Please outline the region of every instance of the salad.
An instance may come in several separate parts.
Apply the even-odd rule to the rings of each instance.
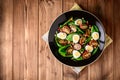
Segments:
[[[67,20],[67,21],[60,25],[59,26],[57,32],[56,30],[55,38],[55,42],[58,47],[58,52],[61,56],[65,57],[69,57],[73,60],[77,61],[87,59],[89,58],[97,52],[99,48],[99,30],[97,26],[95,25],[93,25],[89,24],[89,22],[83,18],[79,18],[75,19],[72,17],[71,18]]]

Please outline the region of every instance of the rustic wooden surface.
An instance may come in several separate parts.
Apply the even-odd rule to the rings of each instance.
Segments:
[[[68,0],[0,0],[0,80],[120,80],[120,27],[120,11],[119,7],[120,3],[120,0]],[[75,72],[71,70],[71,68],[60,63],[51,53],[48,46],[41,38],[44,33],[49,29],[51,24],[55,19],[55,18],[63,12],[67,11],[72,7],[74,2],[77,2],[82,8],[91,12],[100,18],[100,19],[103,23],[105,27],[106,33],[113,39],[113,43],[108,47],[104,51],[102,56],[94,63],[85,68],[80,74],[76,74]]]

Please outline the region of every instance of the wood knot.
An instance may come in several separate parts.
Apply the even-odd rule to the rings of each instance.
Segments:
[[[51,57],[47,56],[47,59],[50,60],[50,58]]]
[[[48,0],[46,1],[49,6],[50,6],[54,5],[54,1],[50,0]]]

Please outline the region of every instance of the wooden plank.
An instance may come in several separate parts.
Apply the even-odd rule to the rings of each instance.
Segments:
[[[56,59],[55,58],[52,54],[48,47],[48,44],[41,39],[39,39],[39,80],[63,80],[62,77],[63,79],[62,74],[62,64]],[[49,0],[51,1],[46,0],[48,1],[39,0],[39,34],[40,38],[42,37],[44,33],[48,31],[52,23],[55,19],[56,17],[62,13],[62,0],[51,0],[53,1]]]
[[[4,27],[6,27],[6,32],[5,30],[6,34],[6,37],[5,35],[6,41],[5,40],[6,43],[6,47],[5,45],[6,51],[4,54],[6,54],[6,63],[5,61],[6,67],[6,80],[12,80],[12,41],[13,37],[12,39],[13,24],[13,0],[9,1],[10,0],[5,0],[4,5],[5,3],[5,10],[4,8],[5,12],[5,15],[4,13],[5,17],[5,23],[3,23]],[[9,10],[8,8],[9,6]]]
[[[62,9],[63,7],[63,12],[69,11],[70,9],[71,7],[72,9],[73,4],[74,6],[75,0],[64,1],[64,0],[63,1],[62,7],[63,5]]]
[[[38,24],[38,0],[25,0],[25,6],[26,4],[25,8],[26,6],[25,11],[26,18],[25,21],[26,19],[25,26],[26,24],[25,29],[25,51],[26,61],[25,76],[24,78],[27,80],[37,80],[38,78],[38,40],[39,36],[38,35],[39,31]]]
[[[1,24],[0,29],[0,35],[1,33],[0,42],[0,80],[12,80],[12,35],[13,23],[12,25],[13,21],[13,1],[11,0],[12,1],[6,0],[0,0],[0,26]]]
[[[113,38],[113,42],[114,40],[113,44],[114,48],[113,46],[114,54],[113,52],[114,56],[113,54],[114,57],[113,59],[114,59],[113,65],[114,73],[114,80],[120,80],[120,74],[119,76],[120,72],[120,68],[119,70],[120,66],[120,44],[119,46],[120,42],[120,23],[119,25],[120,21],[120,12],[119,8],[120,4],[120,0],[117,0],[113,2],[113,7],[114,5],[113,10],[114,10],[113,13],[114,11],[113,18],[114,25],[113,28],[114,32],[112,33],[114,33]]]
[[[13,80],[23,80],[24,78],[24,73],[23,75],[24,71],[24,57],[25,49],[24,51],[25,45],[24,46],[25,42],[24,35],[25,35],[24,28],[24,1],[22,0],[14,0],[13,4],[14,8],[12,9],[14,9],[13,14],[13,27],[14,25],[13,30]]]
[[[42,79],[46,80],[46,76],[47,78],[46,74],[47,70],[46,72],[46,67],[47,63],[46,65],[47,60],[45,59],[47,59],[47,55],[45,54],[49,51],[45,49],[47,48],[48,50],[47,45],[42,39],[40,39],[39,40],[39,80],[43,80]],[[40,38],[42,37],[45,32],[47,32],[48,27],[47,27],[45,22],[47,21],[46,18],[46,11],[45,6],[46,6],[43,0],[42,2],[41,0],[39,2],[39,34]]]
[[[96,0],[88,0],[88,11],[93,13],[94,15],[96,12],[95,8]]]
[[[102,66],[102,80],[113,80],[113,68],[114,70],[113,66],[114,68],[113,63],[113,53],[114,55],[113,50],[113,44],[109,45],[104,51],[102,60],[103,60],[102,64],[101,68]],[[104,12],[104,15],[99,17],[103,18],[102,19],[103,23],[105,27],[106,32],[113,40],[113,33],[114,35],[113,29],[114,31],[113,22],[113,0],[108,0],[110,1],[104,0],[104,10],[105,11],[100,11],[103,13]],[[103,3],[103,2],[101,3],[102,5]],[[100,2],[98,2],[99,3],[100,5]],[[102,0],[98,0],[100,1]]]
[[[63,80],[76,80],[77,79],[77,75],[72,69],[72,68],[66,65],[62,66],[64,67],[63,70],[64,71],[63,76]]]
[[[76,3],[80,5],[79,6],[84,10],[87,10],[88,5],[88,1],[86,0],[75,0]]]
[[[71,0],[67,1],[61,0],[38,0],[25,0],[0,0],[0,26],[1,24],[0,31],[1,36],[0,39],[0,80],[53,80],[120,80],[120,72],[119,67],[120,67],[119,63],[120,59],[119,60],[120,54],[119,55],[120,50],[119,46],[120,42],[119,37],[120,31],[119,33],[120,27],[119,29],[120,13],[119,9],[120,1],[118,0],[115,1],[111,0]],[[47,44],[41,39],[42,35],[51,27],[49,27],[56,17],[63,12],[68,11],[72,6],[74,2],[77,2],[82,8],[91,12],[97,16],[103,23],[105,27],[105,29],[108,35],[113,39],[113,43],[108,47],[105,50],[100,58],[94,63],[84,69],[81,73],[77,75],[70,67],[64,65],[64,66],[52,55]],[[88,3],[88,5],[85,4]]]

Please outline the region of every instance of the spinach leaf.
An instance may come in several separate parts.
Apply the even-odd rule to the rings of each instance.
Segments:
[[[73,41],[72,37],[74,37],[72,36],[76,34],[77,33],[72,33],[70,34],[65,38],[69,41]]]
[[[67,48],[71,45],[65,45],[67,46],[60,47],[58,50],[59,54],[64,57],[66,57],[67,52],[66,54],[66,48]]]
[[[63,45],[59,44],[58,39],[58,38],[55,34],[55,41],[58,47],[63,47]]]

